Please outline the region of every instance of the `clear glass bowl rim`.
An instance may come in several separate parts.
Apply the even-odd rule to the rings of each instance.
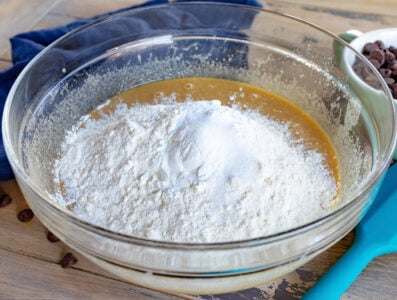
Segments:
[[[386,84],[373,66],[366,60],[364,56],[353,48],[349,44],[336,35],[312,23],[291,15],[279,12],[247,5],[219,2],[207,2],[193,1],[191,2],[170,2],[165,4],[151,5],[137,8],[133,8],[108,16],[99,18],[85,25],[79,27],[59,38],[44,49],[30,61],[17,78],[10,91],[7,97],[3,112],[2,127],[3,141],[6,153],[16,177],[24,180],[27,185],[57,213],[61,216],[78,225],[90,231],[100,235],[109,237],[116,240],[133,244],[159,248],[176,249],[202,250],[207,249],[229,249],[250,247],[274,243],[283,240],[299,235],[316,228],[329,221],[335,217],[346,212],[365,198],[364,196],[372,190],[383,174],[388,167],[397,141],[396,130],[396,109],[393,103],[393,99]],[[46,55],[48,51],[62,41],[87,28],[104,21],[109,20],[133,13],[137,13],[141,11],[160,9],[167,7],[178,6],[194,6],[194,5],[217,6],[224,6],[252,10],[262,13],[270,14],[289,19],[296,22],[306,25],[327,35],[335,40],[353,52],[372,70],[386,92],[389,104],[393,113],[393,118],[392,139],[386,150],[385,160],[377,165],[377,169],[372,171],[367,181],[365,181],[357,191],[353,199],[331,213],[310,223],[285,231],[272,235],[250,239],[231,241],[208,243],[185,243],[155,240],[140,238],[129,235],[116,232],[90,223],[81,219],[77,216],[70,212],[62,210],[54,204],[48,199],[48,195],[34,184],[30,179],[29,175],[25,172],[12,147],[8,122],[10,109],[13,101],[12,101],[18,87],[31,67],[44,56]]]

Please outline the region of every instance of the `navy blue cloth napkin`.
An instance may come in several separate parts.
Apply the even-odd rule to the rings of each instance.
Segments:
[[[131,9],[133,7],[129,7],[124,9],[119,10],[100,15],[90,18],[76,21],[66,25],[50,29],[22,33],[15,36],[10,39],[11,45],[13,66],[10,68],[0,73],[0,106],[1,118],[6,98],[11,87],[17,77],[26,65],[43,49],[54,41],[70,31],[88,23],[113,14]],[[7,180],[13,178],[13,174],[5,153],[2,137],[0,134],[0,180]],[[263,6],[255,0],[217,0],[217,2],[224,2],[249,5],[259,7]],[[151,0],[139,5],[133,6],[135,8],[158,4],[166,3],[169,1],[163,0]],[[177,0],[176,2],[187,2],[185,1]]]

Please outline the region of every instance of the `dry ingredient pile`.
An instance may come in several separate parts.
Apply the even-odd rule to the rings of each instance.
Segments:
[[[150,239],[179,242],[214,242],[238,240],[262,236],[293,228],[325,215],[327,208],[334,200],[337,188],[335,180],[323,163],[323,156],[318,152],[307,150],[296,140],[292,138],[287,125],[270,119],[256,111],[223,105],[218,100],[188,101],[183,102],[167,101],[157,104],[138,104],[130,106],[120,103],[113,112],[95,120],[86,115],[80,124],[67,133],[62,149],[62,154],[55,164],[54,173],[57,185],[62,187],[57,198],[83,219],[115,231]]]

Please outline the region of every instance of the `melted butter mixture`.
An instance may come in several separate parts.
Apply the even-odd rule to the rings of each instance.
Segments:
[[[151,104],[160,102],[163,98],[172,97],[177,101],[181,102],[187,99],[198,100],[217,100],[221,101],[223,105],[239,104],[242,108],[257,110],[266,116],[274,120],[288,124],[292,135],[295,139],[304,145],[305,149],[309,150],[313,150],[321,154],[324,158],[324,164],[328,169],[339,187],[340,177],[338,160],[333,146],[328,137],[322,129],[311,117],[298,107],[281,97],[263,89],[247,84],[235,81],[221,79],[192,77],[166,80],[152,83],[137,87],[126,91],[115,96],[105,105],[91,112],[90,117],[94,119],[99,119],[101,115],[111,113],[119,103],[124,103],[131,106],[137,103],[147,103]]]

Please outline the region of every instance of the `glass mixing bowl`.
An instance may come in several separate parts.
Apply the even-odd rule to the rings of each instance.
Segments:
[[[58,40],[43,51],[26,67],[13,86],[6,103],[3,120],[3,131],[5,147],[17,180],[26,200],[42,223],[68,245],[108,271],[136,284],[159,290],[184,293],[219,293],[251,287],[283,275],[297,268],[332,245],[353,229],[375,196],[381,180],[391,158],[396,139],[394,106],[387,87],[371,65],[364,61],[362,56],[337,37],[307,22],[278,13],[240,5],[205,3],[181,3],[134,9],[98,21],[74,31]],[[70,211],[56,202],[53,196],[52,165],[58,154],[64,134],[80,117],[119,92],[147,83],[165,79],[192,76],[224,78],[253,84],[283,96],[310,114],[327,133],[334,145],[340,162],[341,179],[340,202],[333,212],[322,218],[289,231],[249,240],[206,244],[187,244],[150,240],[120,234],[81,220]],[[340,62],[341,51],[351,52],[352,57],[364,64],[377,80],[373,88],[377,95],[375,100]]]

